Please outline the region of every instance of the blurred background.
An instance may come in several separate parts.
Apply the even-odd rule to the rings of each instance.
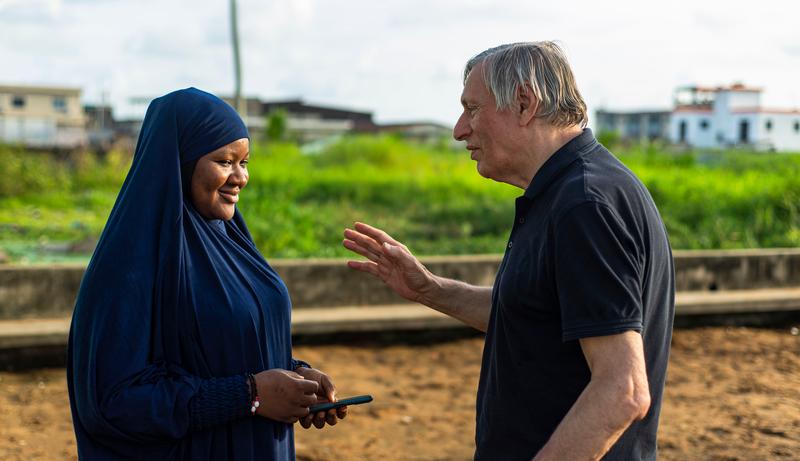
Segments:
[[[192,85],[227,98],[243,115],[255,140],[252,178],[241,205],[263,252],[270,257],[343,256],[338,242],[341,229],[357,218],[388,227],[422,254],[495,253],[502,250],[517,190],[480,179],[462,146],[451,139],[451,129],[459,114],[463,65],[469,57],[491,46],[517,41],[555,39],[565,48],[590,111],[590,127],[645,181],[664,215],[675,248],[698,249],[796,246],[800,242],[797,156],[800,149],[800,91],[796,83],[800,68],[800,42],[795,23],[800,5],[770,0],[756,4],[681,1],[645,7],[635,1],[551,3],[467,1],[341,2],[237,0],[239,66],[237,73],[231,2],[44,0],[1,0],[0,5],[0,54],[0,142],[4,143],[0,171],[0,249],[10,261],[86,261],[127,170],[147,103],[154,97]]]
[[[189,85],[220,95],[239,110],[253,138],[249,181],[239,206],[262,253],[280,269],[284,258],[342,258],[342,230],[357,220],[383,227],[421,256],[486,255],[490,264],[504,251],[519,189],[480,178],[463,144],[452,140],[452,128],[459,115],[463,67],[468,58],[490,47],[517,41],[557,40],[565,50],[589,109],[589,127],[648,187],[663,215],[680,269],[687,269],[684,290],[726,310],[702,311],[676,333],[662,425],[664,459],[800,459],[800,291],[800,89],[800,3],[772,0],[758,2],[702,1],[644,2],[631,0],[554,2],[422,0],[391,1],[251,0],[0,0],[0,264],[0,367],[28,372],[0,373],[0,459],[75,459],[62,370],[25,366],[36,347],[63,348],[74,292],[129,168],[146,107],[153,98]],[[348,369],[343,386],[379,396],[365,417],[331,431],[297,435],[300,459],[471,459],[475,391],[482,339],[435,335],[421,336],[389,321],[380,334],[343,343],[314,340],[303,352],[318,362]],[[59,284],[66,308],[43,315],[51,287]],[[43,333],[25,322],[41,317],[62,323]],[[725,316],[735,310],[759,314],[747,320]],[[62,267],[75,271],[74,282],[62,282]],[[759,298],[742,308],[738,292]],[[453,413],[434,411],[450,399]],[[723,304],[716,297],[726,291],[735,295]],[[358,356],[361,368],[339,357]],[[31,327],[28,343],[14,343]]]

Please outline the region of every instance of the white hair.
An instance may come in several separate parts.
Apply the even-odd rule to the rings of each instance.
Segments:
[[[520,88],[529,87],[539,102],[537,116],[543,118],[553,125],[564,127],[578,125],[585,127],[588,121],[586,105],[578,90],[573,73],[561,48],[553,41],[538,41],[507,44],[488,49],[470,59],[465,66],[464,75],[464,84],[474,68],[480,64],[484,64],[482,71],[484,82],[495,98],[497,109],[502,110],[510,108],[514,105]]]

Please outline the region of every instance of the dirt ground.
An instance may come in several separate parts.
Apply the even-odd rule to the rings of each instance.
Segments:
[[[376,397],[372,404],[350,408],[350,415],[337,426],[320,430],[296,430],[298,459],[302,461],[351,460],[470,460],[473,451],[474,405],[483,339],[474,337],[418,345],[384,343],[297,346],[294,354],[329,372],[335,379],[341,396],[369,393]],[[718,327],[675,331],[659,436],[660,460],[800,460],[800,337],[797,329],[768,330]],[[0,373],[0,460],[51,460],[76,459],[63,369],[51,369],[20,373]]]

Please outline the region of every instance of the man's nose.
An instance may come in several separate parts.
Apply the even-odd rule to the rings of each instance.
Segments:
[[[465,113],[462,113],[453,129],[453,136],[455,140],[462,141],[466,139],[466,138],[471,132],[468,121],[466,120]]]

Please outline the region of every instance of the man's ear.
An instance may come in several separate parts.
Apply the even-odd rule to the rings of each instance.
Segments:
[[[517,93],[517,104],[520,126],[525,126],[534,120],[538,112],[539,105],[539,101],[535,96],[532,89],[529,85],[526,84],[519,87]]]

